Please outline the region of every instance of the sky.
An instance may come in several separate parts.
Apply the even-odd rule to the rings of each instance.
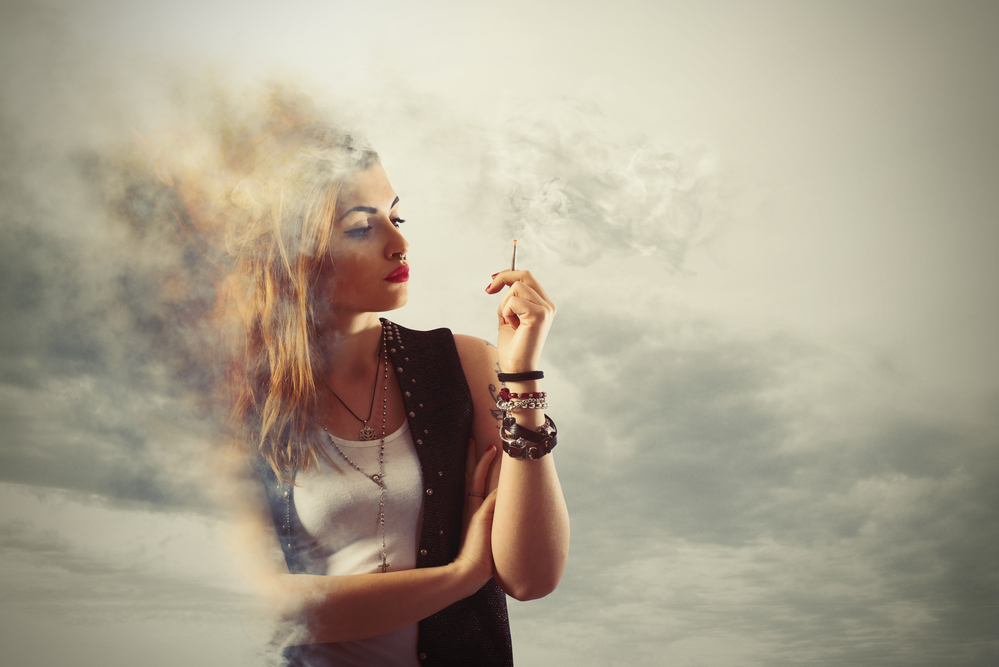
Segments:
[[[665,2],[319,3],[57,1],[4,4],[0,12],[0,616],[0,648],[18,665],[265,665],[250,586],[233,565],[231,526],[213,491],[217,474],[206,458],[217,439],[198,354],[210,333],[184,317],[211,293],[186,252],[157,229],[123,226],[120,206],[159,206],[130,192],[145,172],[124,158],[138,144],[195,121],[222,92],[234,107],[255,104],[255,91],[278,81],[361,129],[377,148],[403,206],[412,270],[410,304],[390,317],[409,328],[447,328],[495,340],[495,302],[481,289],[509,260],[510,239],[559,307],[542,360],[560,443],[555,455],[573,526],[569,564],[559,589],[541,601],[509,603],[517,665],[999,665],[999,350],[999,219],[999,45],[999,8],[988,2]]]

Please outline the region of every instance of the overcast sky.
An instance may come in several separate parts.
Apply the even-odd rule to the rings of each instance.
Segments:
[[[999,450],[999,187],[999,10],[994,3],[844,2],[683,3],[369,2],[226,2],[53,1],[3,4],[0,26],[0,647],[17,665],[242,665],[262,662],[247,585],[231,568],[225,518],[213,502],[202,456],[213,441],[199,374],[183,373],[205,333],[176,318],[177,305],[205,296],[182,250],[160,244],[157,230],[126,228],[115,214],[127,183],[110,167],[134,140],[189,121],[220,87],[239,105],[266,81],[282,81],[361,128],[377,147],[404,208],[413,269],[410,304],[390,317],[411,328],[440,327],[494,339],[495,301],[481,291],[519,237],[521,265],[535,272],[560,308],[544,357],[560,443],[556,457],[572,521],[571,559],[561,586],[545,600],[510,604],[517,665],[985,665],[999,663]]]

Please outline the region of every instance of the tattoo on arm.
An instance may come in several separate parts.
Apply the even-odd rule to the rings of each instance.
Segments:
[[[504,417],[504,412],[494,407],[490,408],[490,412],[493,417],[498,422],[497,429],[501,428],[501,423]],[[496,385],[491,383],[488,386],[489,391],[494,403],[499,400],[498,389]],[[502,372],[498,360],[495,364],[497,377]],[[500,382],[504,387],[506,383]]]
[[[490,413],[497,422],[501,422],[504,416],[502,411],[494,407],[489,409]],[[495,384],[489,384],[488,387],[490,394],[493,399],[494,403],[499,400],[498,390]],[[499,423],[496,428],[500,428]]]
[[[493,344],[488,341],[483,339],[483,341],[486,345],[488,347],[495,347]]]

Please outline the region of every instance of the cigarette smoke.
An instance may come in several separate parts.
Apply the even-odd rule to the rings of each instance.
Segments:
[[[526,238],[547,248],[568,264],[587,265],[609,250],[625,254],[656,255],[669,271],[682,272],[690,250],[710,238],[720,213],[715,154],[701,145],[668,152],[643,136],[628,137],[612,126],[594,104],[568,100],[540,106],[507,122],[497,138],[496,182],[506,191],[509,216],[506,225],[513,236]]]

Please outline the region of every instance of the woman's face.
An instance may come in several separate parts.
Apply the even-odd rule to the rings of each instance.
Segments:
[[[405,257],[409,247],[400,230],[399,201],[382,166],[377,164],[354,174],[341,186],[334,218],[332,249],[332,268],[322,276],[328,283],[328,290],[321,290],[334,312],[340,315],[369,312],[383,312],[402,307],[407,302],[409,270]]]

